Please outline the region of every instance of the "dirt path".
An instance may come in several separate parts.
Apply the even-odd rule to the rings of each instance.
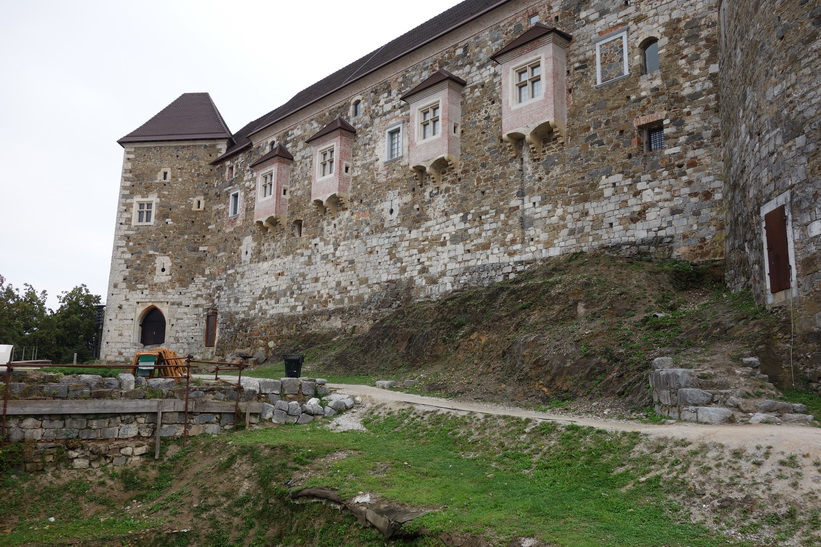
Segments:
[[[333,391],[363,397],[362,401],[398,407],[407,405],[431,408],[454,412],[470,412],[512,416],[580,425],[615,431],[636,431],[652,436],[682,438],[695,443],[717,442],[732,447],[770,446],[777,452],[821,455],[821,428],[793,425],[746,424],[742,425],[711,425],[686,422],[677,422],[670,424],[645,424],[637,422],[599,419],[553,414],[484,403],[466,402],[411,394],[362,385],[329,384]]]

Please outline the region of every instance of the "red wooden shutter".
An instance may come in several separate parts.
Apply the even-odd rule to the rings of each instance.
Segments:
[[[767,257],[769,268],[770,292],[775,293],[790,288],[790,269],[787,234],[786,212],[784,204],[765,215],[765,226]]]
[[[212,311],[208,313],[206,319],[205,342],[205,347],[214,347],[215,345],[217,324],[217,311]]]

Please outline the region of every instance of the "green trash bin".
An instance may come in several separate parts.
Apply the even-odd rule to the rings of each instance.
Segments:
[[[157,357],[153,355],[143,355],[138,358],[137,374],[135,376],[147,378],[151,377],[155,367],[156,363]]]

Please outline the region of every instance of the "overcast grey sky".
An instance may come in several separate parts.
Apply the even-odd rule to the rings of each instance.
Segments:
[[[149,119],[184,92],[209,92],[233,132],[287,100],[300,90],[459,2],[455,0],[416,0],[411,4],[392,5],[361,0],[288,2],[255,0],[142,0],[136,3],[116,0],[6,0],[0,3],[0,103],[2,107],[2,175],[0,179],[0,276],[18,289],[26,282],[49,293],[49,307],[57,308],[57,295],[83,283],[105,300],[123,151],[116,141]]]

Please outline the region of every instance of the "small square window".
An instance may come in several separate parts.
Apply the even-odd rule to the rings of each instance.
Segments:
[[[660,125],[658,126],[651,127],[646,130],[646,151],[652,151],[659,150],[664,148],[664,134],[663,127]]]
[[[420,130],[421,141],[433,137],[440,133],[440,109],[438,102],[419,110]]]
[[[386,144],[387,148],[387,159],[389,160],[397,158],[402,156],[402,139],[401,126],[387,130]]]
[[[154,216],[154,201],[139,201],[135,203],[135,211],[134,224],[147,225],[153,224]]]
[[[240,191],[233,191],[229,196],[229,217],[235,217],[239,215],[240,207]]]
[[[318,177],[320,178],[333,175],[334,171],[335,153],[334,146],[320,150],[318,153],[319,162],[318,171]]]
[[[540,21],[540,16],[537,14],[533,14],[528,17],[528,25],[533,25]]]

